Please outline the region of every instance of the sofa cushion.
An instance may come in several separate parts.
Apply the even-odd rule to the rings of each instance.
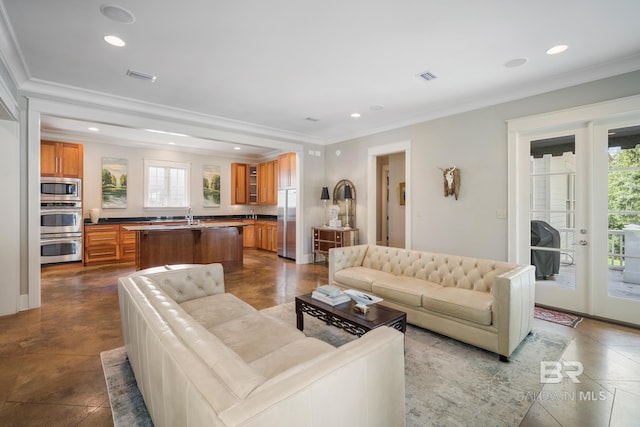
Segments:
[[[233,319],[252,313],[256,312],[255,308],[231,294],[226,293],[209,296],[188,301],[181,303],[180,306],[192,317],[199,323],[207,329]]]
[[[250,364],[256,371],[260,373],[267,379],[272,378],[284,371],[313,359],[324,353],[328,353],[336,349],[329,344],[314,338],[306,338],[294,341],[278,349],[277,349],[254,361]]]
[[[459,288],[451,287],[442,287],[444,288],[430,290],[423,295],[422,304],[424,308],[430,310],[486,326],[491,325],[492,321],[492,311],[493,297],[490,293]]]
[[[383,278],[395,277],[389,273],[373,269],[360,266],[357,266],[337,271],[334,276],[334,281],[338,284],[344,287],[357,289],[372,292],[372,283]]]
[[[372,286],[372,291],[377,295],[385,299],[407,305],[417,307],[422,306],[423,294],[429,290],[438,289],[442,287],[434,283],[409,277],[389,275],[375,281]]]
[[[294,341],[306,338],[305,334],[294,327],[279,320],[269,317],[258,312],[254,312],[237,318],[207,329],[215,335],[230,348],[238,354],[245,362],[250,363]]]

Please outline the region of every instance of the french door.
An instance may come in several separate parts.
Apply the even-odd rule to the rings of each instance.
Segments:
[[[509,261],[536,266],[536,303],[543,305],[633,324],[640,325],[640,96],[509,121]]]
[[[596,146],[593,165],[594,176],[598,177],[594,182],[593,221],[598,233],[593,235],[593,266],[591,274],[593,278],[592,307],[593,313],[599,316],[640,325],[640,115],[626,120],[611,120],[593,125],[593,136]]]
[[[590,146],[585,129],[571,129],[559,132],[531,134],[525,140],[529,147],[529,246],[528,250],[529,262],[536,267],[536,303],[579,312],[587,312],[588,294],[590,280],[587,266],[590,262],[588,201],[590,193],[589,189],[588,170]]]

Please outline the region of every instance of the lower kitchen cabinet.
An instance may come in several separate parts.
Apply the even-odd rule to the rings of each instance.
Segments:
[[[119,254],[118,245],[119,225],[115,224],[110,224],[106,225],[85,225],[84,242],[84,264],[114,262],[118,260]]]
[[[277,239],[277,222],[275,221],[258,220],[255,225],[256,231],[256,246],[258,249],[269,250],[267,251],[277,252],[277,248],[278,244]]]
[[[136,248],[135,233],[124,229],[124,227],[137,224],[86,224],[84,232],[84,264],[131,262],[135,261]]]

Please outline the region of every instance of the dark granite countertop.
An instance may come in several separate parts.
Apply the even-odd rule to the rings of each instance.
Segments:
[[[185,216],[165,216],[143,217],[132,217],[110,218],[100,218],[98,224],[122,224],[126,223],[131,224],[137,223],[146,224],[152,224],[165,222],[186,221]],[[193,219],[201,222],[206,221],[221,220],[236,221],[248,219],[274,221],[278,220],[276,215],[258,215],[254,218],[247,218],[248,215],[220,215],[218,216],[194,216]],[[92,224],[89,218],[84,218],[84,225],[92,225]]]

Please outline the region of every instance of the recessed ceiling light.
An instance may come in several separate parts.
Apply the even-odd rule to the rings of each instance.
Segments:
[[[169,145],[176,145],[176,143],[172,141],[168,142]]]
[[[104,4],[100,6],[100,11],[104,16],[113,21],[121,23],[130,24],[135,22],[135,17],[132,13],[125,9],[119,6],[115,5],[108,4]]]
[[[241,147],[237,146],[236,147],[235,145],[234,150],[241,150]]]
[[[126,43],[120,38],[116,36],[112,35],[106,35],[105,37],[104,35],[104,40],[109,44],[118,47],[122,47],[126,45]]]
[[[188,137],[188,135],[174,132],[170,132],[166,131],[151,129],[144,129],[145,131],[153,133],[157,133],[162,134],[174,136],[187,137]]]
[[[355,118],[360,118],[361,116],[361,114],[359,113],[352,113],[350,116],[350,117]]]
[[[99,128],[95,127],[89,127],[88,130],[95,132],[99,131]]]
[[[503,65],[508,68],[513,68],[521,66],[527,63],[528,62],[528,58],[523,57],[521,58],[516,58],[508,61]]]
[[[548,49],[546,52],[547,54],[552,55],[558,54],[563,52],[567,50],[569,46],[565,45],[557,45],[553,47]]]

